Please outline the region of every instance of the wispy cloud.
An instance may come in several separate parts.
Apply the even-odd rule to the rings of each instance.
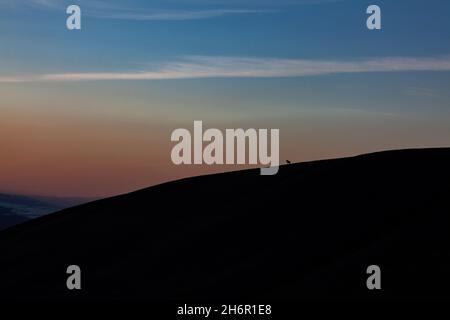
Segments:
[[[157,65],[151,64],[145,70],[134,72],[101,72],[45,74],[13,77],[14,76],[0,77],[0,82],[28,82],[91,81],[114,80],[153,80],[207,78],[262,78],[285,77],[300,77],[339,74],[381,72],[441,71],[450,71],[450,57],[430,58],[422,58],[400,57],[351,60],[340,61],[336,60],[314,60],[263,58],[215,57],[197,56],[199,57],[189,57],[176,61],[164,63]]]
[[[406,89],[406,94],[410,96],[418,97],[433,98],[439,98],[439,93],[437,90],[429,88],[421,87],[409,87],[407,88]]]
[[[259,13],[261,14],[275,12],[270,10],[260,10],[238,9],[215,9],[213,10],[186,10],[182,11],[176,10],[156,10],[139,12],[126,10],[120,10],[99,11],[91,12],[91,16],[96,18],[109,19],[125,20],[148,21],[177,20],[190,20],[205,19],[228,15],[245,14],[252,14]]]
[[[232,15],[255,14],[267,14],[277,12],[277,10],[265,8],[263,9],[250,6],[252,8],[241,8],[236,4],[237,7],[223,6],[208,4],[206,8],[195,6],[191,8],[180,9],[170,8],[165,8],[165,6],[152,7],[144,6],[140,7],[127,5],[123,3],[119,4],[113,1],[96,0],[84,1],[80,0],[76,1],[56,0],[0,0],[0,5],[14,6],[21,9],[27,6],[40,10],[65,12],[65,8],[69,5],[74,3],[81,6],[83,15],[92,18],[120,20],[151,21],[184,20],[191,20],[206,19],[223,16]]]
[[[234,5],[238,4],[252,6],[250,5],[261,6],[283,6],[306,5],[313,5],[331,3],[342,1],[345,0],[164,0],[167,2],[179,4],[192,4],[225,5]]]
[[[173,5],[180,5],[184,6],[189,5],[197,6],[200,5],[206,5],[210,6],[217,5],[233,5],[253,6],[261,7],[259,6],[302,5],[311,5],[329,3],[338,2],[344,0],[163,0],[159,1],[154,1],[154,3],[167,3]],[[70,4],[80,4],[95,7],[103,7],[108,8],[118,2],[122,2],[124,1],[104,0],[0,0],[0,3],[21,2],[25,2],[48,7],[61,7]]]

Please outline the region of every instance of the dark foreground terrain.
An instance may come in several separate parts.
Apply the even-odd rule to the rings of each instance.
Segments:
[[[0,233],[0,297],[11,299],[31,298],[86,299],[113,298],[191,301],[195,300],[284,299],[341,298],[373,299],[394,298],[450,298],[450,149],[428,149],[383,152],[344,159],[321,161],[283,166],[277,176],[259,176],[259,169],[193,178],[168,183],[136,192],[75,207],[16,226]],[[75,292],[66,289],[66,267],[73,264],[80,265],[82,272],[82,290]],[[373,264],[381,266],[382,291],[369,291],[366,287],[366,268]]]

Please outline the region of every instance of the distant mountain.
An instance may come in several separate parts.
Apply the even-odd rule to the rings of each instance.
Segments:
[[[42,215],[54,212],[59,210],[62,208],[29,197],[18,195],[0,194],[0,230]]]
[[[427,149],[382,152],[350,158],[284,165],[276,176],[260,176],[258,169],[186,179],[160,185],[125,195],[86,204],[33,220],[0,232],[0,298],[75,299],[139,299],[187,301],[233,301],[330,298],[347,299],[420,298],[450,298],[448,271],[450,267],[450,149]],[[76,293],[65,288],[66,268],[74,263],[82,268],[82,290]],[[366,267],[374,264],[381,267],[382,291],[369,291],[366,286]]]
[[[0,230],[5,229],[9,227],[31,219],[35,218],[61,210],[80,203],[88,202],[88,199],[76,198],[62,198],[40,197],[34,197],[18,195],[4,194],[0,194]]]
[[[5,229],[9,227],[20,223],[29,220],[26,217],[15,214],[13,209],[9,207],[5,207],[1,205],[0,206],[0,230]]]

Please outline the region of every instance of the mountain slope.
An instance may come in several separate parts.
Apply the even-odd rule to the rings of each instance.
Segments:
[[[160,300],[227,299],[290,299],[335,297],[364,298],[449,297],[446,273],[450,266],[450,149],[434,149],[390,151],[343,159],[329,160],[283,166],[277,176],[259,176],[259,169],[193,178],[168,183],[132,193],[79,206],[28,222],[0,233],[0,296],[7,298],[55,298],[68,299],[133,298]],[[73,264],[82,268],[83,289],[78,293],[65,289],[66,267]],[[372,264],[380,265],[382,272],[382,290],[377,292],[366,290],[366,267]]]

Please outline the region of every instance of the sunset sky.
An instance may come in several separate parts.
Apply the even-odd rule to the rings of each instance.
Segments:
[[[349,0],[178,0],[141,1],[71,0],[0,0],[0,191],[32,195],[99,197],[123,193],[181,177],[237,169],[231,166],[209,168],[205,166],[179,167],[172,164],[170,133],[177,128],[192,128],[194,120],[202,120],[205,127],[230,128],[280,128],[281,158],[295,162],[345,156],[388,149],[417,147],[450,146],[450,1],[438,0],[355,1]],[[82,8],[82,31],[69,31],[66,27],[66,6],[77,3]],[[382,9],[382,31],[371,31],[366,28],[366,7],[377,3]]]

